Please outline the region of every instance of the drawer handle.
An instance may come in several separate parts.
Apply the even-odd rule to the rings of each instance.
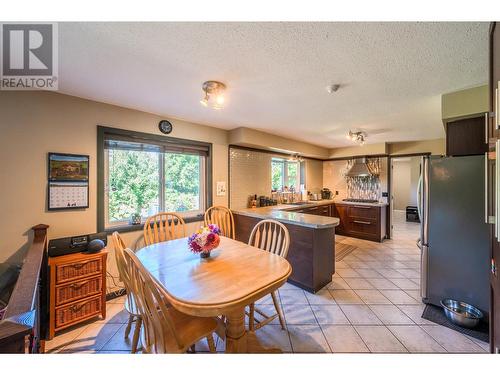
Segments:
[[[72,265],[72,267],[76,269],[80,269],[85,266],[85,265],[89,263],[89,261],[84,262],[75,264]]]
[[[83,302],[82,304],[76,305],[71,306],[70,310],[74,313],[78,312],[79,311],[83,308],[85,304]]]
[[[89,282],[87,281],[83,281],[85,282],[75,283],[72,284],[71,283],[70,288],[75,289],[79,289],[81,288]]]
[[[373,207],[365,206],[353,206],[354,208],[365,209],[370,209]]]
[[[371,223],[372,222],[363,221],[355,220],[353,221],[354,223],[363,224],[370,225]]]

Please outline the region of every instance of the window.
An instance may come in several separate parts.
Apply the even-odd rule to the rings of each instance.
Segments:
[[[300,177],[299,179],[300,171],[300,167],[298,162],[277,158],[273,158],[271,162],[271,171],[272,191],[283,191],[285,187],[289,189],[292,187],[297,191],[299,191]]]
[[[200,219],[210,200],[207,187],[211,178],[207,172],[210,161],[211,144],[195,142],[166,137],[99,127],[99,141],[102,151],[99,163],[103,172],[99,202],[101,206],[99,230],[127,225],[133,215],[139,214],[144,218],[163,211],[180,213],[183,217]]]

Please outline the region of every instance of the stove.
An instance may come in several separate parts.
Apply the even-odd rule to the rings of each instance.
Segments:
[[[376,203],[380,202],[378,200],[368,199],[363,199],[347,198],[342,200],[348,202],[363,203]]]

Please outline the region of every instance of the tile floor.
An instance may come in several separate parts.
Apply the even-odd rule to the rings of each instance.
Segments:
[[[401,222],[395,223],[394,238],[381,244],[337,235],[337,241],[356,245],[357,249],[336,264],[336,272],[331,283],[314,296],[290,284],[285,285],[278,291],[288,330],[282,331],[277,320],[256,332],[263,345],[278,347],[289,353],[439,353],[484,353],[488,351],[487,344],[421,318],[424,306],[419,297],[419,279],[420,255],[415,243],[418,233],[418,224]],[[123,309],[123,297],[109,301],[107,308],[107,319],[82,326],[63,333],[46,343],[47,352],[54,353],[130,353],[130,341],[123,338],[128,315]],[[260,308],[265,311],[273,308],[271,298],[264,298],[258,302]],[[197,344],[198,352],[209,351],[205,341]],[[224,342],[217,339],[217,351],[224,352]]]

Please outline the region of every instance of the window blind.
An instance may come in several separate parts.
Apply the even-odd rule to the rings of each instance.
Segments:
[[[172,153],[189,154],[203,156],[209,156],[209,145],[194,143],[188,143],[184,140],[180,140],[171,138],[158,139],[162,137],[152,135],[151,138],[141,136],[107,133],[106,133],[104,135],[104,148],[107,149],[137,151],[164,153]]]

